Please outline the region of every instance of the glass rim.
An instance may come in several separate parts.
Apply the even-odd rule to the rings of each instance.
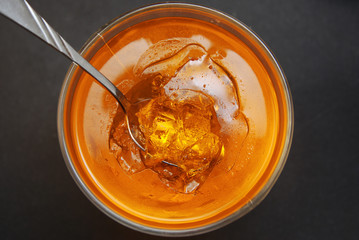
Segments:
[[[239,20],[221,11],[200,5],[187,3],[175,3],[167,2],[148,5],[141,7],[125,13],[113,19],[101,27],[88,39],[80,50],[80,54],[84,55],[96,41],[100,38],[101,34],[117,24],[138,14],[149,10],[172,7],[186,9],[199,10],[226,20],[245,31],[251,39],[255,41],[256,45],[263,50],[274,67],[278,75],[284,91],[284,99],[287,107],[286,111],[287,125],[287,129],[284,129],[285,139],[282,151],[277,164],[272,174],[256,195],[240,208],[233,213],[226,217],[210,224],[198,227],[186,229],[165,229],[147,226],[130,220],[123,217],[112,210],[103,203],[95,196],[84,182],[75,167],[70,156],[65,138],[64,119],[64,111],[65,101],[71,80],[77,66],[76,64],[72,63],[67,72],[60,92],[57,115],[57,123],[58,135],[61,151],[67,167],[72,177],[80,189],[89,200],[99,209],[109,217],[121,224],[134,230],[153,235],[161,236],[178,237],[192,236],[201,234],[215,230],[231,223],[245,215],[261,203],[270,191],[281,173],[288,157],[293,137],[294,123],[294,111],[292,97],[287,80],[283,71],[273,54],[267,46],[256,33]]]

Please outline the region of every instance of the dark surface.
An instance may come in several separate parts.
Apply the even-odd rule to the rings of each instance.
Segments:
[[[292,91],[295,109],[295,128],[292,149],[286,165],[278,181],[266,199],[253,211],[241,219],[221,229],[192,239],[358,239],[359,213],[359,156],[358,152],[359,122],[358,100],[359,78],[359,1],[340,1],[311,0],[299,1],[237,1],[222,0],[218,1],[194,1],[226,12],[240,19],[254,30],[271,48],[285,71]],[[5,18],[0,16],[1,37],[0,42],[0,108],[1,112],[0,125],[0,239],[159,239],[126,228],[105,216],[83,195],[72,179],[64,163],[57,140],[56,118],[57,102],[62,82],[70,62],[53,50]],[[99,1],[73,0],[31,0],[30,3],[75,49],[79,49],[92,33],[109,20],[123,13],[151,1],[137,1],[103,0]]]

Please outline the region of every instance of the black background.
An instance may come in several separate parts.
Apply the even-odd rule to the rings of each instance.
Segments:
[[[295,128],[292,148],[286,166],[278,181],[268,196],[257,208],[241,219],[219,230],[191,238],[196,239],[358,239],[359,213],[359,156],[358,151],[359,121],[359,2],[347,0],[341,1],[314,0],[292,1],[284,0],[221,1],[191,1],[227,12],[247,24],[269,45],[285,71],[293,96],[295,111]],[[70,62],[52,49],[10,21],[0,15],[0,137],[0,239],[156,239],[160,237],[151,236],[131,230],[111,220],[90,203],[73,181],[64,163],[58,143],[56,123],[57,102],[62,82]],[[30,4],[76,49],[80,49],[89,36],[110,19],[152,1],[93,0],[29,0]]]

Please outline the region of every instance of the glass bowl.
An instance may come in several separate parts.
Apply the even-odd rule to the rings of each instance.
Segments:
[[[105,150],[108,138],[108,126],[106,122],[113,111],[114,101],[102,88],[75,64],[70,66],[64,81],[60,96],[58,108],[58,130],[61,149],[67,166],[71,175],[79,187],[91,202],[109,217],[128,227],[145,233],[162,236],[190,236],[212,231],[228,224],[245,215],[261,202],[269,192],[279,176],[285,164],[291,145],[293,130],[293,109],[290,91],[284,73],[273,55],[268,48],[256,34],[241,22],[226,14],[216,10],[201,6],[183,3],[161,3],[140,8],[115,19],[108,23],[91,36],[80,51],[82,55],[107,76],[111,80],[116,81],[116,77],[112,76],[110,71],[106,71],[106,63],[99,60],[108,54],[117,55],[113,42],[117,36],[147,21],[159,19],[182,18],[195,21],[200,21],[229,35],[233,40],[241,43],[254,62],[248,62],[249,69],[255,69],[254,65],[267,76],[263,81],[259,73],[254,72],[253,78],[259,77],[260,84],[259,91],[265,92],[269,91],[274,92],[269,96],[267,114],[271,120],[266,121],[266,127],[272,129],[270,145],[265,154],[259,155],[256,150],[256,146],[245,143],[245,147],[241,150],[245,156],[245,160],[237,162],[235,166],[243,171],[241,182],[247,184],[246,190],[239,194],[233,190],[233,195],[227,198],[229,202],[215,209],[216,202],[221,203],[215,199],[210,203],[203,202],[195,208],[202,210],[202,215],[197,217],[189,218],[175,216],[164,218],[144,214],[146,207],[150,208],[144,199],[141,210],[135,209],[134,205],[126,204],[132,199],[129,187],[125,184],[131,184],[131,179],[126,182],[120,182],[116,180],[121,171],[112,166],[105,163],[112,156]],[[250,129],[258,130],[252,134],[259,136],[259,127],[255,123],[255,107],[246,107],[246,101],[250,103],[250,83],[246,86],[246,76],[242,76],[241,80],[235,79],[244,96],[243,102],[244,110],[249,115],[253,114],[253,121],[250,125]],[[230,182],[222,187],[229,192],[241,184],[239,180]],[[206,198],[206,189],[193,198]],[[98,102],[88,100],[91,95],[99,96]],[[118,189],[129,189],[115,194],[117,183]],[[205,212],[206,206],[211,204],[212,209]],[[176,204],[172,204],[170,208],[175,208]],[[126,55],[130,62],[131,56]],[[100,170],[105,174],[99,175]]]

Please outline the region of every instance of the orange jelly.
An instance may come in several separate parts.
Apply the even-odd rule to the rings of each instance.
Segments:
[[[110,149],[123,169],[130,174],[149,168],[158,174],[162,182],[175,191],[183,193],[195,193],[206,180],[214,166],[224,157],[225,149],[230,146],[232,137],[244,140],[248,134],[248,125],[240,109],[238,94],[234,78],[229,71],[218,59],[224,59],[220,52],[208,53],[205,47],[198,42],[190,38],[173,38],[160,41],[152,45],[141,56],[134,69],[134,73],[139,82],[126,94],[128,99],[134,103],[129,114],[138,116],[138,124],[131,124],[133,134],[138,134],[138,139],[147,150],[141,152],[134,142],[128,141],[129,136],[123,110],[119,106],[110,133]],[[233,132],[234,127],[237,131],[234,137]],[[242,146],[238,144],[238,149]]]
[[[76,146],[68,152],[72,158],[74,167],[85,184],[100,202],[129,221],[159,229],[187,229],[201,227],[223,219],[250,202],[261,190],[273,174],[283,150],[288,122],[284,92],[272,66],[264,65],[264,61],[270,62],[259,48],[256,52],[247,45],[253,44],[249,38],[245,42],[224,29],[205,21],[180,17],[164,17],[138,23],[118,33],[96,50],[90,62],[115,84],[130,100],[142,95],[150,95],[154,99],[149,107],[141,109],[138,115],[147,139],[151,139],[151,145],[147,145],[149,157],[145,158],[136,146],[128,144],[131,140],[121,124],[117,101],[89,75],[81,72],[64,117],[70,119],[64,124],[69,131],[65,134],[65,141]],[[189,110],[177,104],[176,96],[191,95],[186,89],[197,92],[197,97],[202,94],[201,102],[204,109]],[[170,39],[186,39],[182,47],[163,50],[156,54],[142,55],[155,44]],[[171,166],[182,171],[180,186],[164,175],[164,171],[175,173]],[[180,131],[174,118],[184,111],[187,117]],[[176,102],[172,112],[162,110],[167,98]],[[190,183],[197,175],[200,186],[192,189]],[[177,157],[185,151],[187,161]],[[162,114],[154,116],[151,107]],[[161,162],[165,157],[171,164]]]

